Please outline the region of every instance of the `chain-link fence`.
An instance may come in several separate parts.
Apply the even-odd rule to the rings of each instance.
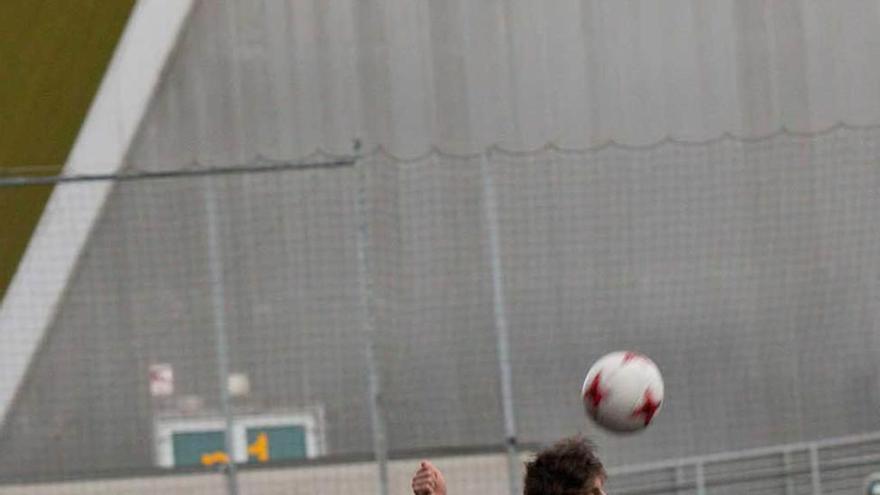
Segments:
[[[611,146],[596,150],[545,149],[523,154],[497,149],[464,157],[437,152],[407,161],[377,151],[351,160],[321,160],[308,166],[262,161],[230,169],[189,167],[155,171],[134,166],[113,177],[3,178],[1,192],[54,185],[53,198],[30,242],[29,253],[8,290],[0,317],[3,424],[0,453],[1,493],[406,493],[418,458],[434,457],[457,494],[509,494],[519,482],[522,456],[562,436],[583,433],[595,440],[610,471],[609,493],[854,493],[880,459],[880,381],[877,356],[880,351],[880,130],[843,128],[819,136],[781,134],[758,140],[725,139],[697,144],[666,142],[643,148]],[[616,437],[599,432],[585,420],[578,395],[584,372],[597,357],[614,349],[639,349],[658,361],[667,382],[667,402],[655,425],[638,436]]]

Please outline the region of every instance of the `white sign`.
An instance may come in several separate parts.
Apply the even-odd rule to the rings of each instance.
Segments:
[[[233,397],[242,397],[247,395],[250,391],[250,382],[247,374],[243,373],[231,373],[228,377],[228,386],[229,394]]]
[[[150,394],[154,397],[166,397],[174,394],[174,385],[173,368],[170,364],[164,363],[150,365],[149,370],[149,378]]]

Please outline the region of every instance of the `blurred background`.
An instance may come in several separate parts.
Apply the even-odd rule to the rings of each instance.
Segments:
[[[517,494],[523,462],[535,449],[580,432],[594,440],[610,473],[609,494],[864,494],[867,476],[880,469],[880,2],[874,0],[555,0],[113,0],[7,0],[0,4],[0,464],[0,494],[405,494],[420,458],[434,459],[456,494]],[[586,421],[579,395],[584,373],[597,358],[617,348],[643,351],[657,361],[666,381],[666,404],[649,430],[634,436],[610,436]]]

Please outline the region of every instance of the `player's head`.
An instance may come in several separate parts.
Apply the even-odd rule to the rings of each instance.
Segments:
[[[524,495],[599,495],[604,493],[603,488],[606,475],[605,470],[591,443],[582,437],[570,437],[562,440],[550,447],[538,453],[535,459],[527,464],[526,469]]]

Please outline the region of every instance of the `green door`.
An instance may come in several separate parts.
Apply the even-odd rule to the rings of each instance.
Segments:
[[[305,429],[301,426],[295,425],[287,425],[283,426],[263,427],[251,427],[247,429],[247,436],[249,459],[251,463],[303,459],[307,457]],[[261,461],[259,454],[263,448],[266,451]],[[262,433],[264,437],[260,438]]]
[[[205,454],[214,454],[225,451],[225,436],[223,431],[195,431],[193,432],[181,432],[173,434],[173,443],[174,463],[175,467],[202,466],[202,456]]]

